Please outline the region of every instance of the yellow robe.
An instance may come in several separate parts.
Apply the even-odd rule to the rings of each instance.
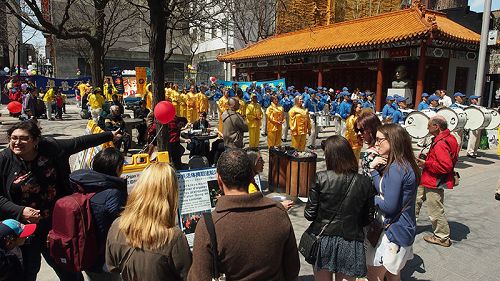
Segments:
[[[186,117],[186,110],[187,112],[186,103],[186,94],[182,93],[179,93],[178,104],[179,102],[179,116],[182,117]]]
[[[354,129],[354,126],[357,119],[357,116],[353,115],[350,115],[346,120],[346,126],[345,137],[348,141],[352,148],[357,160],[359,160],[360,154],[361,149],[362,147],[358,141],[357,135]]]
[[[152,96],[152,92],[147,90],[146,91],[146,107],[151,110],[152,110],[152,106],[153,102],[152,101],[153,97]]]
[[[222,133],[223,129],[223,124],[222,119],[221,117],[223,112],[225,112],[228,108],[228,98],[224,97],[221,97],[217,103],[218,104],[219,112],[219,118],[218,131]]]
[[[43,97],[43,101],[46,102],[52,102],[54,98],[54,90],[53,88],[49,88],[51,89],[47,90]]]
[[[304,151],[306,143],[306,135],[310,132],[311,128],[311,119],[310,121],[308,110],[297,106],[294,106],[290,109],[289,114],[290,130],[292,138],[292,147],[299,151]]]
[[[279,146],[281,145],[282,125],[284,121],[284,111],[282,107],[271,102],[271,104],[266,111],[267,131],[268,137],[267,135],[268,141],[268,148]]]
[[[236,111],[239,113],[245,118],[246,116],[246,108],[247,106],[244,100],[238,98],[239,104],[240,105],[238,110]]]
[[[188,123],[194,123],[198,118],[198,108],[197,110],[198,104],[198,99],[197,94],[190,92],[188,92],[186,96],[186,107],[187,105],[186,117],[188,121]]]
[[[263,113],[260,104],[252,102],[247,105],[246,110],[246,117],[248,125],[249,131],[249,148],[257,148],[259,143],[260,134],[260,130]]]
[[[107,102],[108,101],[112,101],[112,96],[113,94],[117,94],[118,92],[116,88],[113,83],[109,84],[105,83],[103,86],[103,93],[105,94]],[[108,93],[108,89],[111,85],[112,88],[111,93]]]
[[[205,112],[207,113],[208,112],[209,104],[208,98],[204,93],[200,92],[197,95],[198,107],[197,105],[198,111],[198,113]]]
[[[176,91],[172,89],[170,93],[170,98],[171,102],[175,108],[176,112],[176,115],[180,116],[180,109],[179,96],[180,94]]]
[[[92,110],[93,109],[98,109],[102,108],[103,104],[104,104],[105,100],[103,96],[99,94],[90,94],[88,97],[88,103]]]

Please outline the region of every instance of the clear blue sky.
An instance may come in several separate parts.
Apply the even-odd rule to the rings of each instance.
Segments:
[[[485,0],[469,0],[468,3],[472,11],[481,12],[482,12],[484,8],[484,4]],[[498,0],[491,0],[492,2],[492,6],[491,10],[493,11],[496,10],[500,10],[500,1]]]

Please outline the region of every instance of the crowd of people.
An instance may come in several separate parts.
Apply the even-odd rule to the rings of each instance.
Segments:
[[[36,122],[29,120],[17,124],[8,130],[9,147],[0,153],[0,179],[2,186],[0,197],[0,274],[11,275],[10,280],[36,280],[42,255],[61,280],[104,280],[210,280],[224,276],[228,280],[297,280],[300,267],[298,245],[287,211],[294,203],[290,201],[277,202],[262,195],[253,178],[263,170],[264,161],[258,152],[261,134],[267,135],[267,148],[281,146],[290,133],[292,146],[298,151],[315,148],[318,134],[322,129],[320,117],[329,115],[335,122],[335,132],[321,143],[327,170],[318,172],[309,192],[303,216],[311,223],[306,232],[320,238],[314,260],[309,260],[316,280],[355,280],[362,277],[371,280],[399,280],[401,271],[413,255],[417,217],[425,201],[432,224],[432,233],[422,238],[430,244],[451,247],[450,232],[444,209],[444,190],[453,188],[457,183],[455,169],[462,135],[450,132],[445,117],[436,114],[428,120],[428,129],[431,137],[420,144],[425,148],[415,157],[410,136],[403,126],[408,106],[406,97],[388,96],[380,118],[375,112],[373,92],[307,88],[301,93],[291,86],[286,89],[251,86],[244,91],[236,84],[229,89],[212,85],[189,86],[180,92],[175,84],[166,85],[165,98],[176,107],[176,116],[168,125],[168,148],[173,166],[163,163],[152,163],[142,172],[129,195],[121,177],[124,159],[119,146],[130,147],[130,138],[124,131],[122,102],[111,83],[102,88],[83,88],[82,105],[89,104],[91,118],[103,123],[104,133],[63,140],[43,136]],[[217,182],[222,192],[212,213],[197,215],[178,222],[179,191],[175,169],[182,169],[183,142],[192,143],[180,135],[185,128],[210,129],[210,121],[218,120],[218,139],[212,143],[212,152],[205,148],[217,170]],[[52,221],[57,200],[75,193],[94,194],[88,199],[95,229],[96,250],[92,264],[79,271],[67,270],[56,257],[45,239],[65,222]],[[139,128],[138,142],[153,144],[157,134],[150,91],[133,114],[144,121]],[[85,149],[113,140],[116,148],[107,148],[95,156],[90,170],[69,171],[69,156]],[[464,94],[454,93],[454,103],[442,89],[432,95],[424,94],[418,110],[436,109],[442,106],[460,106],[464,104]],[[192,253],[179,222],[195,233]],[[100,121],[105,103],[109,105],[109,113]],[[470,96],[471,104],[477,104],[478,97]],[[244,135],[246,131],[249,141],[245,150]]]

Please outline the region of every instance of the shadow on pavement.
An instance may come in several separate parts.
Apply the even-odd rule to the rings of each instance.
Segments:
[[[416,234],[417,235],[424,232],[432,232],[432,226],[430,225],[417,225]]]
[[[494,164],[495,162],[493,161],[477,158],[476,159],[468,157],[465,159],[467,159],[466,161],[474,164],[487,165]]]
[[[414,254],[414,258],[412,260],[408,261],[404,268],[402,269],[401,274],[401,280],[412,280],[431,281],[428,279],[418,279],[411,276],[416,272],[422,274],[426,273],[425,266],[423,259],[418,255]]]
[[[496,160],[500,158],[499,157],[497,154],[493,154],[481,152],[477,154],[480,156],[478,157],[492,159]]]
[[[455,168],[459,169],[463,169],[468,168],[473,166],[470,164],[464,163],[462,158],[461,160],[458,160],[460,161],[456,163]]]
[[[470,232],[470,231],[469,227],[459,222],[453,221],[449,221],[450,233],[450,239],[454,241],[461,241],[465,239],[467,239],[467,237]],[[417,235],[423,232],[427,232],[432,233],[432,226],[429,224],[425,225],[417,225],[416,235],[417,233]]]
[[[451,221],[449,221],[450,231],[450,239],[456,241],[463,241],[461,240],[467,239],[467,237],[470,232],[470,231],[469,227],[459,222]]]

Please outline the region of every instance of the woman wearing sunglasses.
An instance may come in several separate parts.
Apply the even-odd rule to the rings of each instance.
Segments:
[[[371,163],[371,175],[378,193],[375,197],[375,204],[379,211],[379,218],[383,226],[383,230],[375,247],[366,242],[367,251],[368,280],[392,280],[400,280],[400,272],[408,260],[413,258],[412,246],[416,233],[416,219],[415,215],[416,187],[420,180],[420,171],[412,150],[411,138],[404,128],[396,124],[387,124],[380,127],[376,133],[375,146],[380,156],[376,157]]]

